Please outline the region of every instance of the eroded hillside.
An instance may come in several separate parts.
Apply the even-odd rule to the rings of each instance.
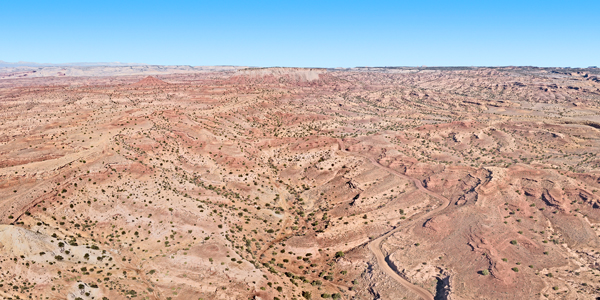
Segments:
[[[254,69],[206,71],[146,78],[138,76],[12,78],[0,80],[0,295],[6,299],[417,299],[596,299],[599,292],[600,175],[599,168],[600,106],[599,70],[516,68],[365,68],[341,70],[309,69]]]

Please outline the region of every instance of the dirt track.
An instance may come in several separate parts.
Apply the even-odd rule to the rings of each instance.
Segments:
[[[445,209],[449,204],[449,200],[444,197],[425,188],[419,180],[405,175],[382,165],[373,158],[346,151],[343,145],[343,141],[338,140],[339,146],[341,151],[348,154],[357,155],[367,159],[373,164],[395,175],[412,181],[418,189],[435,198],[442,201],[444,203],[437,208],[417,218],[402,226],[397,227],[369,243],[368,247],[375,255],[379,265],[385,273],[408,289],[412,291],[423,299],[428,300],[433,300],[434,296],[430,292],[423,288],[413,284],[403,278],[394,271],[386,261],[382,250],[381,249],[381,242],[399,230],[406,228],[428,217]]]

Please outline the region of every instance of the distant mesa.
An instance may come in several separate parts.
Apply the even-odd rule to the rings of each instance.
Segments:
[[[163,86],[168,85],[170,84],[166,82],[156,78],[152,76],[147,76],[141,80],[133,84],[133,85],[142,86]]]
[[[311,81],[318,80],[320,74],[326,73],[326,69],[314,68],[294,68],[276,67],[271,68],[249,68],[238,70],[234,76],[238,76],[254,78],[263,77],[286,78],[297,81]]]
[[[38,68],[47,67],[60,67],[58,66],[67,67],[108,67],[131,66],[146,66],[146,64],[136,63],[109,62],[85,62],[63,63],[42,63],[22,61],[14,62],[7,62],[0,59],[0,68],[9,67],[7,68],[22,67],[34,67]]]

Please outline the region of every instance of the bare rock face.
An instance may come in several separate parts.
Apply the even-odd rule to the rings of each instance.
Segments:
[[[142,66],[15,66],[0,69],[0,299],[19,299],[309,299],[595,299],[598,290],[600,231],[600,134],[598,69],[575,70],[518,67],[500,68],[375,68],[333,69]]]
[[[428,229],[432,231],[434,234],[442,236],[446,233],[450,231],[452,228],[451,224],[448,223],[452,220],[448,216],[442,215],[438,215],[426,221],[423,226]]]
[[[58,253],[60,249],[59,249],[58,245],[50,242],[50,237],[44,235],[40,233],[34,232],[23,228],[10,225],[0,225],[0,252],[4,256],[8,256],[12,255],[17,256],[35,257],[41,252],[54,252]]]

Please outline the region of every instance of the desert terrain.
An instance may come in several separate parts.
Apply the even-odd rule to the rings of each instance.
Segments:
[[[512,67],[486,68],[377,68],[325,69],[160,66],[0,67],[0,299],[183,299],[599,299],[600,280],[600,69]]]

